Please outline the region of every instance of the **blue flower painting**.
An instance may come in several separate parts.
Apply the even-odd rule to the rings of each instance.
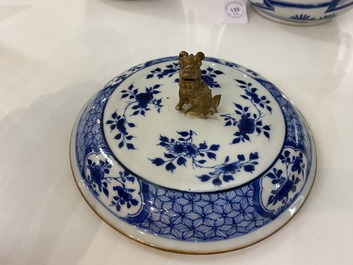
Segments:
[[[219,150],[219,145],[213,143],[210,147],[205,141],[196,145],[193,141],[193,137],[197,134],[191,130],[187,131],[176,132],[179,136],[178,139],[169,138],[165,136],[160,135],[159,141],[160,139],[159,145],[165,148],[167,152],[165,152],[163,158],[158,158],[150,159],[152,163],[158,166],[165,165],[165,169],[173,173],[177,166],[186,166],[187,160],[191,160],[191,164],[194,168],[198,167],[202,167],[208,161],[205,159],[216,159],[216,154],[215,152]]]
[[[110,126],[111,132],[117,131],[114,139],[118,141],[118,147],[121,148],[125,147],[132,150],[137,149],[131,141],[135,137],[128,130],[137,126],[132,122],[130,120],[131,117],[139,115],[145,116],[147,112],[151,110],[151,107],[157,110],[158,114],[163,106],[162,103],[162,98],[155,98],[160,92],[159,87],[161,86],[157,84],[152,87],[146,87],[142,93],[139,89],[134,87],[134,84],[131,84],[128,88],[121,91],[122,94],[121,99],[127,100],[127,103],[122,113],[118,110],[112,114],[110,119],[105,123]]]
[[[179,67],[178,63],[171,63],[173,64],[169,64],[163,69],[162,69],[159,67],[155,68],[155,69],[150,71],[150,72],[146,77],[146,79],[150,79],[156,76],[159,79],[161,79],[165,77],[171,77],[175,74],[179,72]]]
[[[253,87],[251,83],[246,83],[245,81],[236,79],[237,83],[241,85],[238,86],[243,89],[245,93],[240,96],[249,102],[251,106],[244,106],[237,103],[233,103],[235,108],[234,113],[221,115],[225,122],[225,126],[233,126],[237,128],[237,130],[234,134],[234,139],[232,140],[232,144],[236,144],[247,141],[251,141],[251,135],[256,132],[258,136],[263,135],[270,140],[270,134],[271,126],[268,124],[264,124],[263,119],[267,114],[265,110],[271,115],[272,109],[270,105],[270,101],[264,96],[260,96],[257,92],[257,88]]]
[[[217,186],[221,186],[223,182],[229,182],[234,180],[234,175],[241,171],[252,173],[258,163],[257,160],[259,156],[257,152],[251,153],[247,159],[243,154],[237,155],[237,160],[231,161],[228,155],[223,163],[215,165],[210,164],[211,160],[216,160],[216,154],[220,146],[217,144],[212,144],[210,145],[205,142],[195,144],[193,139],[196,134],[193,130],[177,132],[178,136],[179,135],[177,139],[171,138],[161,135],[159,139],[160,141],[158,145],[165,148],[164,156],[151,159],[150,160],[155,166],[164,166],[166,170],[172,173],[179,167],[182,166],[186,167],[189,160],[193,168],[205,168],[210,170],[209,173],[199,176],[195,176],[202,182],[212,181],[213,185]]]
[[[278,163],[265,175],[264,175],[263,179],[272,185],[273,189],[271,190],[267,200],[264,206],[269,209],[269,211],[275,213],[273,214],[278,214],[285,209],[286,205],[290,204],[293,200],[295,194],[300,191],[303,186],[303,182],[305,181],[305,166],[306,162],[303,160],[306,160],[302,151],[296,151],[291,148],[285,150],[279,155],[278,159]]]
[[[211,67],[207,67],[207,68],[201,71],[202,75],[202,80],[211,88],[219,88],[221,87],[219,83],[216,80],[217,76],[221,75],[225,75],[224,74],[222,71],[215,69]]]
[[[202,182],[206,182],[212,179],[212,183],[216,186],[221,186],[223,181],[225,182],[234,181],[234,175],[242,170],[252,173],[255,169],[255,166],[259,163],[256,161],[259,157],[257,152],[254,153],[250,153],[248,159],[243,155],[238,155],[237,160],[230,162],[230,158],[228,155],[225,160],[222,164],[213,167],[214,170],[205,175],[197,176]]]
[[[86,165],[86,169],[85,178],[86,182],[89,186],[96,196],[101,196],[103,193],[105,197],[110,200],[110,207],[114,207],[116,211],[120,212],[123,206],[128,209],[139,205],[139,198],[134,197],[135,188],[133,188],[133,184],[135,183],[136,179],[126,170],[118,172],[118,176],[111,172],[112,166],[110,160],[100,157],[100,155],[97,156],[94,152],[90,152],[87,156]]]

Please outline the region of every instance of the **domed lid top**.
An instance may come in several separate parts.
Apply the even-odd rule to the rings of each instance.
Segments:
[[[177,190],[196,192],[210,192],[233,188],[253,180],[267,170],[276,160],[284,144],[286,128],[281,106],[276,100],[272,90],[268,90],[263,83],[258,82],[257,75],[235,64],[230,64],[218,59],[206,58],[202,65],[202,79],[212,91],[213,95],[221,94],[222,98],[217,113],[201,119],[193,117],[175,109],[178,99],[179,64],[175,57],[145,66],[128,76],[120,76],[124,80],[115,90],[109,98],[104,111],[103,122],[104,135],[109,147],[116,158],[124,167],[139,177],[159,186]]]

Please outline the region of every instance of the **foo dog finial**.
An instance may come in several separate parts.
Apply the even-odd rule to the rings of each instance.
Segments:
[[[196,55],[190,54],[182,50],[179,55],[179,64],[180,68],[179,75],[179,101],[175,108],[177,110],[181,110],[184,104],[190,104],[191,106],[186,111],[186,113],[199,118],[203,118],[208,115],[211,115],[218,112],[217,109],[221,99],[221,95],[212,96],[211,90],[202,79],[201,69],[202,61],[205,57],[204,53],[198,52]]]

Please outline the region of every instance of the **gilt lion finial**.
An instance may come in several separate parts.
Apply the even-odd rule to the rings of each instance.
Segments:
[[[177,110],[181,110],[185,104],[190,105],[186,111],[186,113],[196,117],[203,118],[207,116],[218,112],[217,108],[219,105],[221,99],[221,95],[212,96],[211,90],[202,79],[202,75],[201,68],[202,62],[205,58],[204,53],[200,52],[196,53],[196,55],[190,54],[182,50],[179,55],[179,64],[180,68],[179,73],[179,101],[175,108]]]

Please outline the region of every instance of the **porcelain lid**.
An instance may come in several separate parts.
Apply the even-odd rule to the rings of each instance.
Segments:
[[[204,80],[213,91],[213,95],[222,94],[222,99],[217,114],[206,120],[191,118],[173,108],[177,104],[178,83],[178,68],[177,57],[167,57],[150,61],[131,68],[114,78],[101,90],[89,100],[80,113],[73,128],[70,149],[71,164],[76,182],[84,198],[96,213],[115,229],[134,239],[147,245],[166,250],[185,253],[217,253],[240,248],[259,242],[285,225],[301,206],[309,194],[316,172],[316,153],[314,140],[303,117],[277,87],[253,71],[234,63],[216,58],[205,58],[202,69]]]

